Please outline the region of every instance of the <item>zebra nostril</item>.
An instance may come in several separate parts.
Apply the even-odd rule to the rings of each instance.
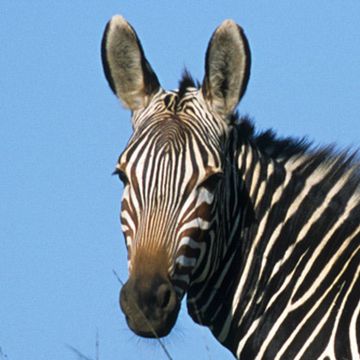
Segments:
[[[158,289],[157,294],[157,304],[160,308],[164,309],[168,308],[168,310],[171,310],[171,304],[174,303],[173,298],[175,294],[173,294],[174,292],[171,288],[169,284],[161,284]]]

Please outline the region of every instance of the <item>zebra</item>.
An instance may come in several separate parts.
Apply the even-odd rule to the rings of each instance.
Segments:
[[[236,108],[244,94],[249,80],[251,57],[248,41],[242,28],[231,20],[226,20],[215,30],[208,44],[205,59],[205,75],[202,83],[196,83],[186,70],[176,91],[165,91],[145,56],[141,43],[134,29],[122,16],[116,15],[107,23],[102,40],[102,60],[106,78],[113,92],[132,113],[133,134],[118,161],[115,172],[124,184],[120,216],[128,257],[129,278],[120,291],[120,305],[130,329],[139,336],[153,338],[167,336],[175,325],[182,299],[186,296],[188,313],[195,322],[209,328],[218,341],[240,359],[359,359],[360,329],[360,164],[355,151],[337,151],[330,147],[316,147],[304,139],[280,138],[271,130],[257,132],[250,118],[237,116]]]

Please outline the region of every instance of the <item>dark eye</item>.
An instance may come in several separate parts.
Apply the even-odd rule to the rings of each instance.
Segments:
[[[114,172],[113,171],[113,175],[117,175],[122,182],[123,182],[124,186],[128,184],[128,179],[125,173],[121,170],[117,168],[116,168]]]
[[[214,191],[220,180],[223,178],[223,174],[221,173],[215,173],[208,176],[201,182],[199,186],[204,187],[209,191]]]

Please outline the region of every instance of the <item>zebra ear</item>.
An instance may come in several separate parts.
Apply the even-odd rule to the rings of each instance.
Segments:
[[[147,106],[151,98],[159,90],[160,85],[156,75],[145,57],[141,44],[134,30],[128,22],[121,16],[117,15],[112,18],[108,23],[105,29],[102,41],[102,59],[105,75],[112,90],[122,101],[124,105],[133,111]]]
[[[205,77],[203,83],[202,89],[204,97],[210,104],[212,108],[225,118],[228,118],[233,112],[241,98],[244,94],[249,80],[251,59],[249,45],[244,33],[241,27],[231,20],[225,20],[214,32],[208,46],[205,61]]]

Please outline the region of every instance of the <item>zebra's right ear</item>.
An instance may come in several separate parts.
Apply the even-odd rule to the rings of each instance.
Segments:
[[[112,90],[121,100],[125,106],[129,108],[133,111],[146,107],[149,103],[152,97],[159,89],[160,85],[156,75],[145,57],[141,44],[134,30],[128,22],[121,16],[117,15],[112,18],[108,23],[105,29],[102,41],[102,59],[105,75]]]
[[[225,20],[214,32],[207,48],[205,63],[205,77],[203,83],[202,89],[205,100],[209,103],[211,107],[221,115],[225,120],[231,115],[245,92],[249,80],[251,59],[249,45],[243,30],[233,20]]]

